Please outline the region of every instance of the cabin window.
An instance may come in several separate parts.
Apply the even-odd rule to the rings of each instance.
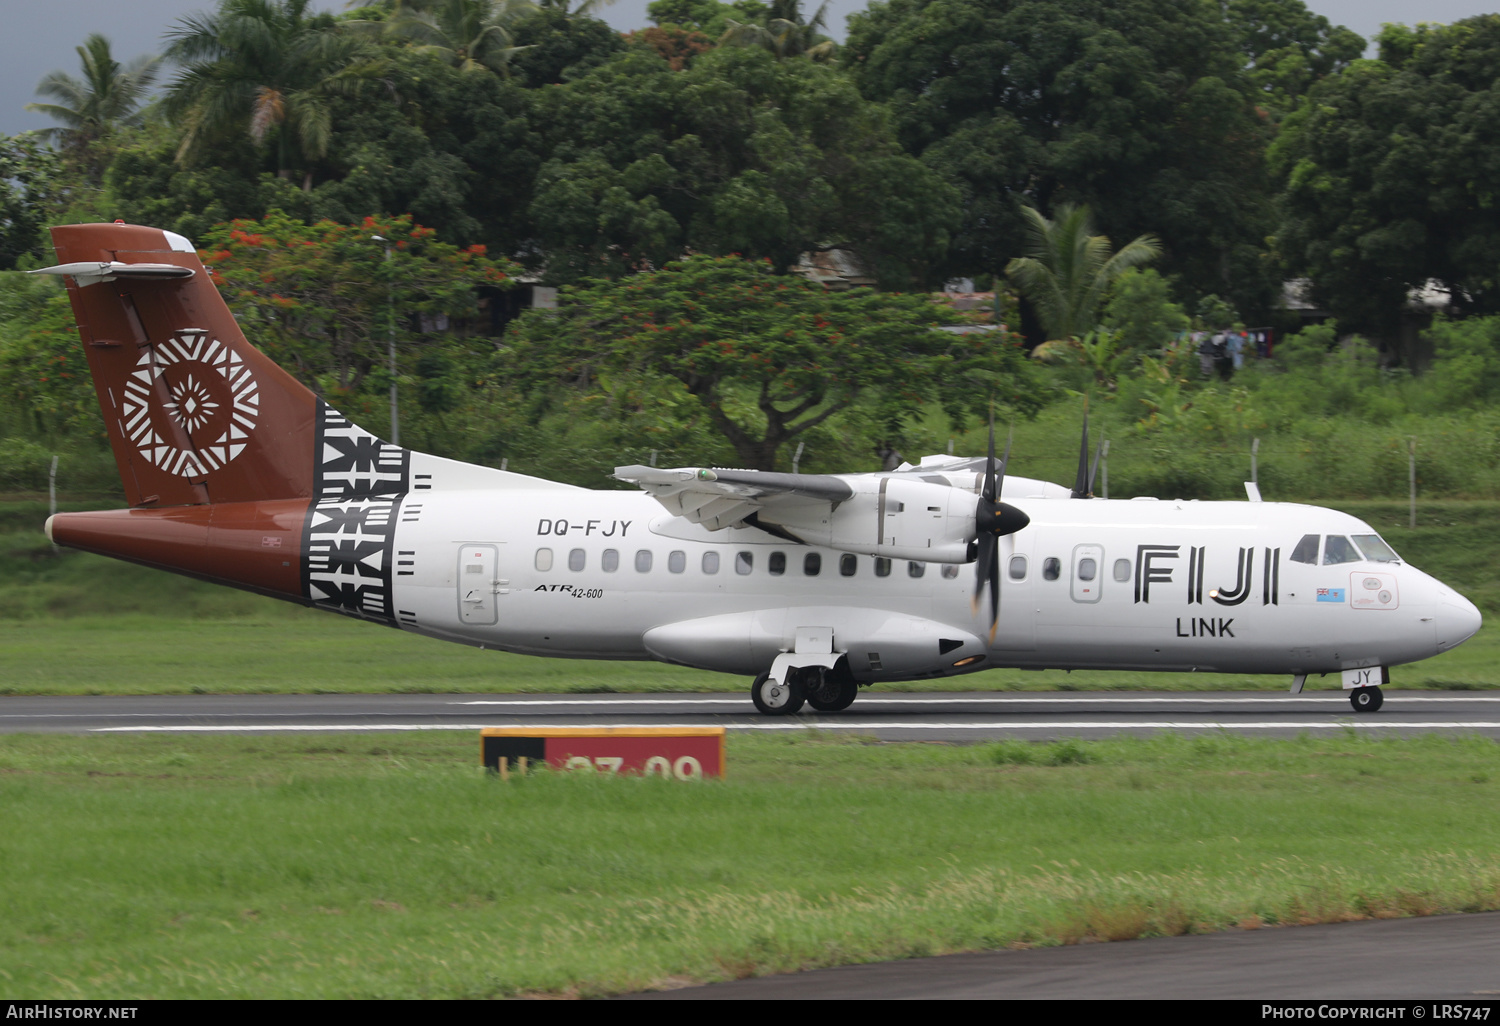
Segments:
[[[1363,552],[1367,559],[1377,562],[1400,562],[1399,557],[1377,534],[1351,536],[1353,540]]]
[[[613,573],[617,571],[619,566],[619,554],[618,550],[612,549],[605,549],[601,556],[601,569],[605,572]]]
[[[649,550],[638,550],[635,556],[635,568],[638,573],[646,573],[651,571],[653,562],[653,553]]]
[[[549,548],[541,548],[537,550],[534,563],[536,570],[544,572],[551,570],[553,563],[553,551]]]
[[[888,577],[891,573],[892,564],[890,558],[880,557],[876,557],[874,561],[874,572],[877,577]]]
[[[856,556],[852,554],[845,554],[840,557],[839,570],[841,576],[847,577],[851,577],[855,575],[857,571],[858,561]]]
[[[1022,555],[1013,555],[1010,560],[1008,572],[1010,579],[1019,581],[1024,580],[1027,574],[1028,566],[1028,561],[1026,556]]]
[[[913,561],[908,561],[908,575],[912,578],[922,578],[925,572],[925,563]]]
[[[1362,557],[1358,550],[1349,541],[1345,536],[1331,535],[1326,537],[1323,559],[1323,565],[1330,565],[1361,561]]]
[[[1048,581],[1055,581],[1059,579],[1061,566],[1059,557],[1046,557],[1043,563],[1043,578]]]
[[[1087,582],[1092,581],[1097,577],[1097,561],[1092,558],[1086,557],[1078,560],[1077,572],[1078,580]]]
[[[686,567],[686,553],[681,550],[674,550],[669,553],[668,564],[668,571],[675,574],[680,574],[684,572]]]
[[[753,569],[753,553],[746,551],[741,551],[736,553],[735,560],[735,572],[740,575],[749,575]]]
[[[771,575],[776,576],[780,576],[785,573],[787,560],[784,552],[777,551],[771,553],[768,560],[768,570]]]
[[[1289,556],[1290,561],[1316,565],[1319,545],[1319,535],[1310,534],[1303,536]]]
[[[705,575],[714,575],[718,573],[720,568],[720,557],[718,552],[714,551],[704,552],[701,563],[702,571]]]
[[[578,572],[584,570],[586,563],[586,554],[584,549],[576,548],[569,552],[568,559],[568,567],[570,571]]]
[[[818,576],[821,571],[821,554],[814,552],[806,555],[803,562],[804,575],[809,576]]]
[[[958,577],[959,573],[959,567],[954,564],[943,564],[941,571],[941,576],[945,579],[954,579]]]
[[[1132,567],[1129,559],[1117,559],[1113,565],[1113,577],[1116,582],[1127,582],[1131,579],[1132,573]]]

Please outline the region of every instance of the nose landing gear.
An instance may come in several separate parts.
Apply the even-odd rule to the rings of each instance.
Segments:
[[[751,687],[752,700],[758,711],[766,715],[792,715],[798,712],[805,703],[822,712],[840,711],[851,705],[857,696],[858,685],[842,663],[831,669],[820,666],[794,667],[786,669],[784,682],[778,683],[770,679],[769,673],[764,673],[757,677]]]
[[[1379,686],[1368,686],[1353,689],[1350,693],[1350,702],[1355,712],[1360,713],[1372,713],[1379,710],[1383,703],[1383,694]]]

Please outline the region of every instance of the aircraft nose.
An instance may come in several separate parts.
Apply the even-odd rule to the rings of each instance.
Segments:
[[[1482,623],[1482,615],[1474,604],[1451,590],[1444,589],[1445,593],[1441,599],[1436,620],[1437,646],[1440,652],[1451,649],[1476,634]]]

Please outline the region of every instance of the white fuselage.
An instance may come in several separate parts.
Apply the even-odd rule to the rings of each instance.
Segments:
[[[890,560],[797,544],[749,527],[710,531],[671,515],[645,493],[578,489],[512,476],[419,456],[439,483],[405,496],[395,533],[394,607],[403,630],[484,647],[538,655],[618,659],[655,659],[752,676],[798,645],[799,632],[827,631],[861,683],[944,676],[996,667],[1121,669],[1299,674],[1408,663],[1440,653],[1472,635],[1481,621],[1473,604],[1410,564],[1362,559],[1339,563],[1294,561],[1292,554],[1304,536],[1368,536],[1376,533],[1353,516],[1317,507],[1277,503],[1017,498],[1031,525],[1002,541],[1001,612],[993,642],[988,637],[988,609],[973,610],[974,567]]]

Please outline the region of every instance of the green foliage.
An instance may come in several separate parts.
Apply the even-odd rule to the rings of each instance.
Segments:
[[[65,165],[55,152],[40,145],[35,135],[29,133],[14,137],[0,136],[0,271],[16,267],[17,259],[43,249],[43,229],[50,217]]]
[[[0,388],[6,399],[0,406],[0,435],[12,434],[57,444],[68,438],[88,447],[104,436],[98,402],[75,327],[73,314],[66,292],[55,279],[45,276],[35,277],[19,272],[0,272]]]
[[[742,466],[772,470],[785,443],[859,404],[867,408],[883,432],[895,432],[926,405],[996,399],[1026,409],[1034,402],[1025,388],[1018,344],[995,344],[981,335],[952,335],[934,330],[941,313],[924,298],[862,291],[830,292],[796,277],[778,276],[765,263],[699,256],[617,282],[594,281],[564,292],[558,312],[530,312],[510,332],[503,373],[544,397],[570,394],[602,414],[599,397],[628,416],[667,382],[680,391],[673,416],[704,419],[730,443]],[[977,371],[997,376],[989,388],[958,387]]]
[[[1113,283],[1100,322],[1103,327],[1118,335],[1120,348],[1138,354],[1161,351],[1190,327],[1190,321],[1181,306],[1171,300],[1169,283],[1153,269],[1130,268],[1123,272]]]
[[[65,127],[41,130],[37,135],[60,139],[75,149],[107,135],[118,127],[140,123],[140,107],[160,71],[160,58],[152,55],[138,57],[125,67],[113,59],[109,39],[96,33],[89,35],[84,45],[77,48],[83,75],[82,81],[58,70],[50,73],[37,85],[36,94],[53,98],[57,103],[29,103],[25,109],[48,115]]]
[[[1249,76],[1263,105],[1278,119],[1291,112],[1314,83],[1337,73],[1362,56],[1366,43],[1362,36],[1345,27],[1331,25],[1326,18],[1309,10],[1300,0],[1229,0],[1224,9],[1243,53],[1250,62]]]

